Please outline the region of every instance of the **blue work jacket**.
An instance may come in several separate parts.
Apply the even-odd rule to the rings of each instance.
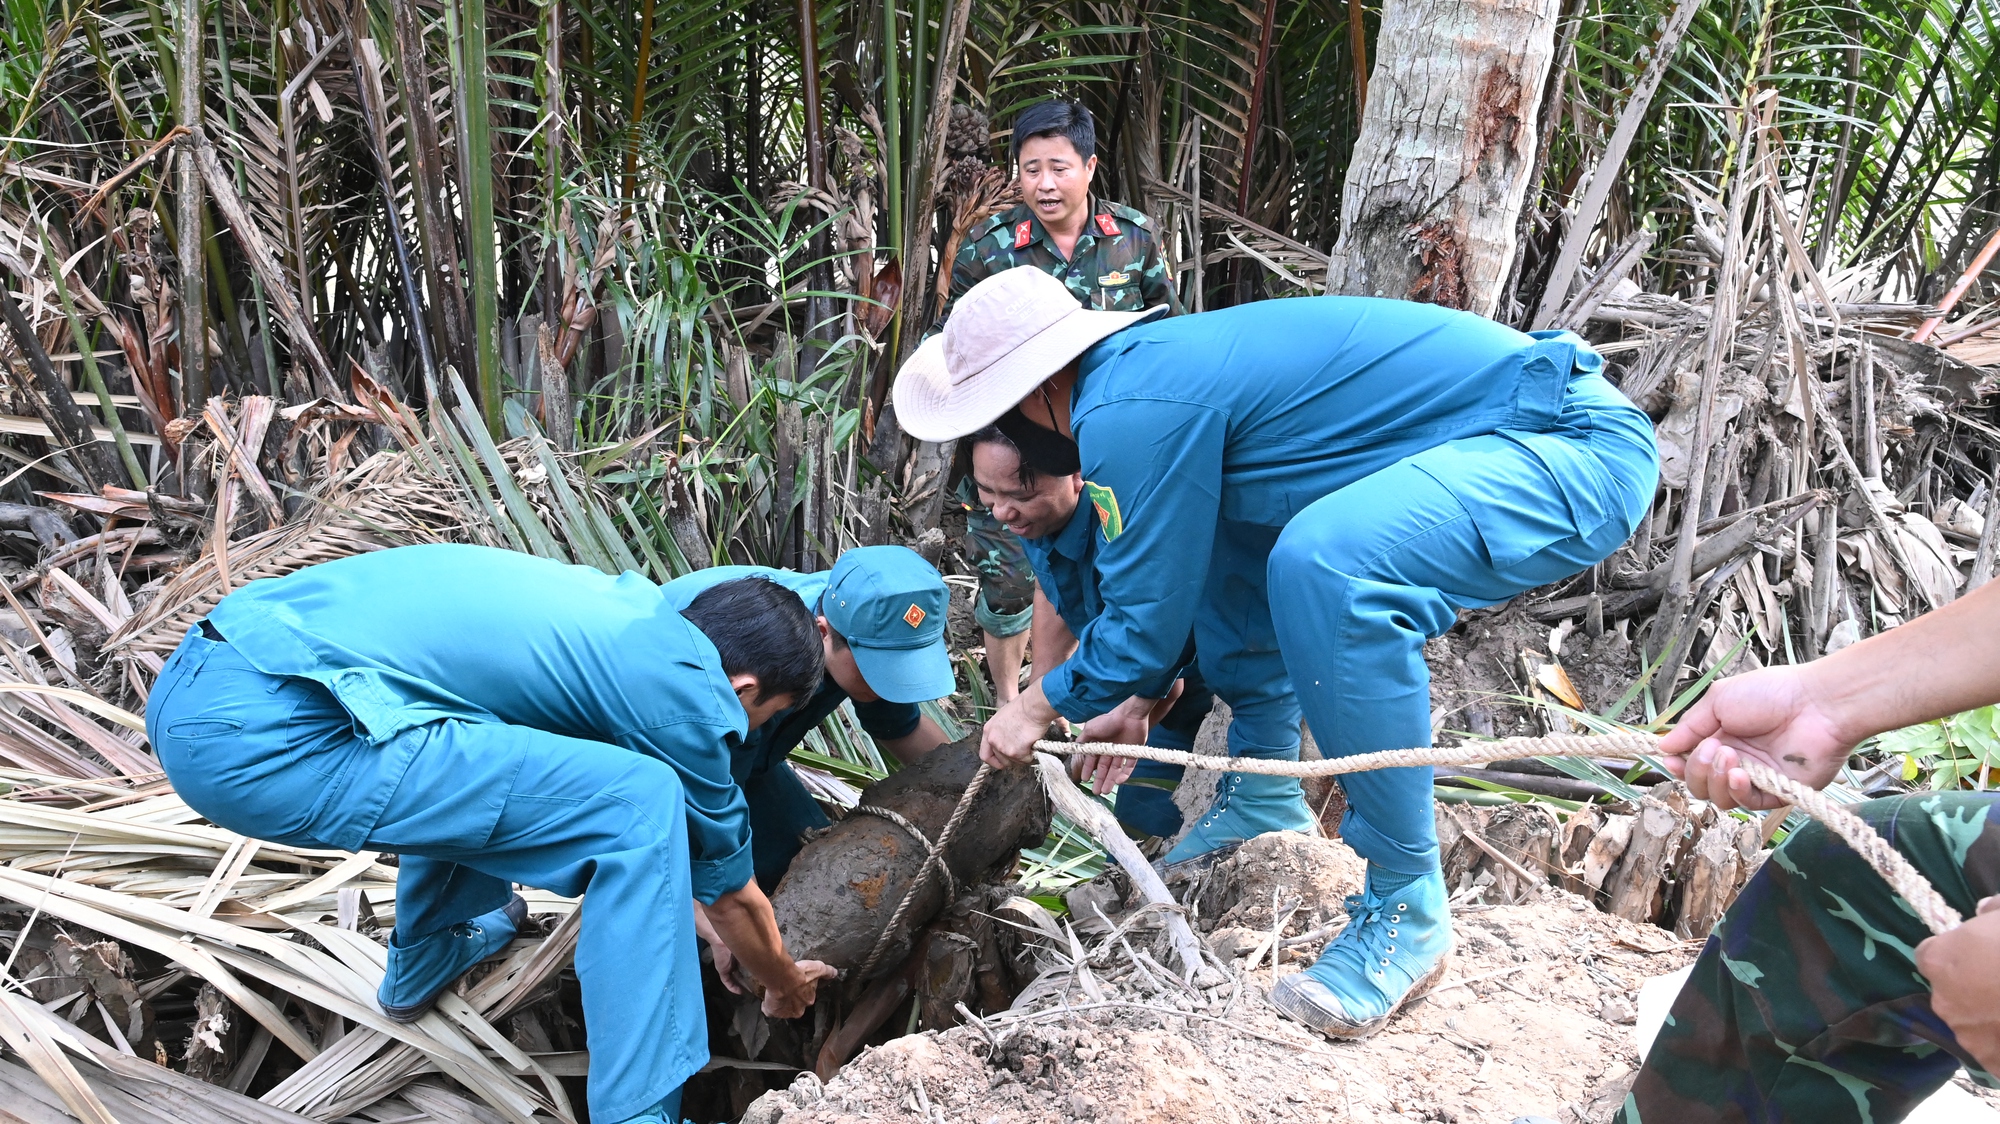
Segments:
[[[1497,433],[1520,443],[1546,464],[1564,491],[1575,522],[1549,522],[1546,538],[1517,532],[1487,544],[1496,567],[1511,565],[1561,537],[1595,530],[1610,518],[1612,498],[1594,494],[1593,474],[1573,470],[1581,451],[1556,434],[1561,424],[1588,423],[1593,411],[1635,414],[1629,403],[1601,378],[1571,380],[1574,373],[1600,370],[1602,359],[1570,333],[1524,334],[1475,315],[1434,306],[1377,298],[1320,297],[1272,300],[1142,324],[1107,337],[1082,354],[1071,400],[1072,426],[1096,523],[1095,568],[1103,610],[1078,632],[1078,651],[1041,682],[1050,705],[1073,722],[1095,717],[1152,684],[1177,661],[1202,603],[1215,534],[1230,521],[1277,529],[1316,500],[1412,454],[1463,438]],[[1509,503],[1507,495],[1462,496],[1472,507]],[[1441,484],[1459,494],[1459,482],[1440,477]]]
[[[226,597],[207,618],[250,664],[266,674],[310,679],[323,684],[352,716],[360,733],[387,753],[414,751],[415,739],[394,740],[401,731],[444,719],[507,723],[616,745],[657,758],[676,769],[685,789],[693,891],[703,903],[740,888],[752,878],[750,828],[744,799],[730,772],[731,751],[744,737],[746,720],[713,644],[649,581],[632,572],[614,576],[511,551],[467,545],[421,545],[378,551],[313,566],[284,577],[253,582]],[[383,775],[400,775],[399,762],[384,762]]]
[[[749,732],[732,753],[731,771],[739,784],[785,761],[793,749],[849,696],[829,675],[807,702],[779,712],[757,729]],[[821,615],[820,602],[833,571],[805,573],[760,566],[720,566],[697,571],[669,582],[663,589],[668,600],[682,610],[700,593],[721,582],[752,576],[766,577],[797,594],[813,614]],[[864,730],[877,740],[901,739],[914,731],[922,718],[918,705],[877,700],[871,703],[855,702],[855,711]]]
[[[1039,538],[1021,538],[1024,551],[1037,577],[1038,588],[1075,637],[1080,637],[1084,629],[1104,611],[1095,566],[1099,527],[1095,506],[1088,502],[1079,502],[1071,518],[1054,534]],[[1175,679],[1187,673],[1193,658],[1191,638],[1175,670],[1132,693],[1141,698],[1162,698]]]

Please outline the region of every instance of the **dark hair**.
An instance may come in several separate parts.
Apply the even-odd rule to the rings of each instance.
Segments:
[[[1021,111],[1015,119],[1010,145],[1010,161],[1018,162],[1021,147],[1028,138],[1061,136],[1069,140],[1081,160],[1087,161],[1095,154],[1097,145],[1093,118],[1088,109],[1077,103],[1061,100],[1052,100],[1034,104]]]
[[[1042,474],[1035,469],[1021,453],[1019,446],[996,425],[989,425],[972,434],[967,440],[972,449],[985,445],[999,446],[1015,456],[1017,481],[1023,486],[1033,488]]]
[[[824,654],[815,618],[797,594],[763,576],[752,576],[718,583],[699,593],[681,613],[716,645],[726,675],[751,674],[759,683],[758,703],[776,695],[789,695],[801,703],[817,690],[823,672]]]
[[[996,420],[995,427],[1012,442],[1020,454],[1023,468],[1044,475],[1066,477],[1080,472],[1081,466],[1077,445],[1072,439],[1028,419],[1016,406]]]

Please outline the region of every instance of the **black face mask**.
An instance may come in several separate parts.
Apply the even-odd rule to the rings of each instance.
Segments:
[[[1016,408],[1002,415],[994,424],[1017,446],[1022,463],[1034,472],[1045,476],[1066,477],[1080,472],[1080,457],[1076,443],[1062,434],[1031,421]]]

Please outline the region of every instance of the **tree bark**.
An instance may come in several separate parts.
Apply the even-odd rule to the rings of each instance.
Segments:
[[[1331,293],[1406,298],[1493,315],[1513,256],[1520,210],[1533,162],[1539,99],[1554,50],[1559,0],[1391,0],[1385,6],[1377,44],[1376,70],[1343,193],[1341,236],[1333,251],[1327,286]]]
[[[207,295],[203,237],[205,225],[201,176],[190,151],[183,148],[177,168],[176,226],[180,290],[181,415],[198,413],[208,396],[206,341],[208,333],[206,315]],[[203,43],[203,5],[200,0],[184,0],[178,11],[176,112],[179,124],[199,137],[202,133]]]

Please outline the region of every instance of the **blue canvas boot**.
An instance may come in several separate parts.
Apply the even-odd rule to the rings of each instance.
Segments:
[[[385,976],[378,990],[378,1001],[384,1014],[393,1021],[407,1023],[418,1020],[431,1009],[444,989],[482,960],[506,947],[528,915],[525,901],[517,894],[502,908],[436,932],[407,947],[390,942]]]
[[[1205,857],[1259,835],[1276,831],[1313,832],[1315,823],[1297,778],[1230,772],[1224,774],[1210,809],[1165,857],[1167,866]]]
[[[1447,968],[1452,940],[1444,881],[1438,869],[1416,876],[1394,874],[1370,863],[1364,893],[1346,898],[1349,922],[1312,967],[1278,981],[1270,1001],[1284,1013],[1334,1038],[1362,1038],[1377,1032],[1400,1007],[1435,987]]]

